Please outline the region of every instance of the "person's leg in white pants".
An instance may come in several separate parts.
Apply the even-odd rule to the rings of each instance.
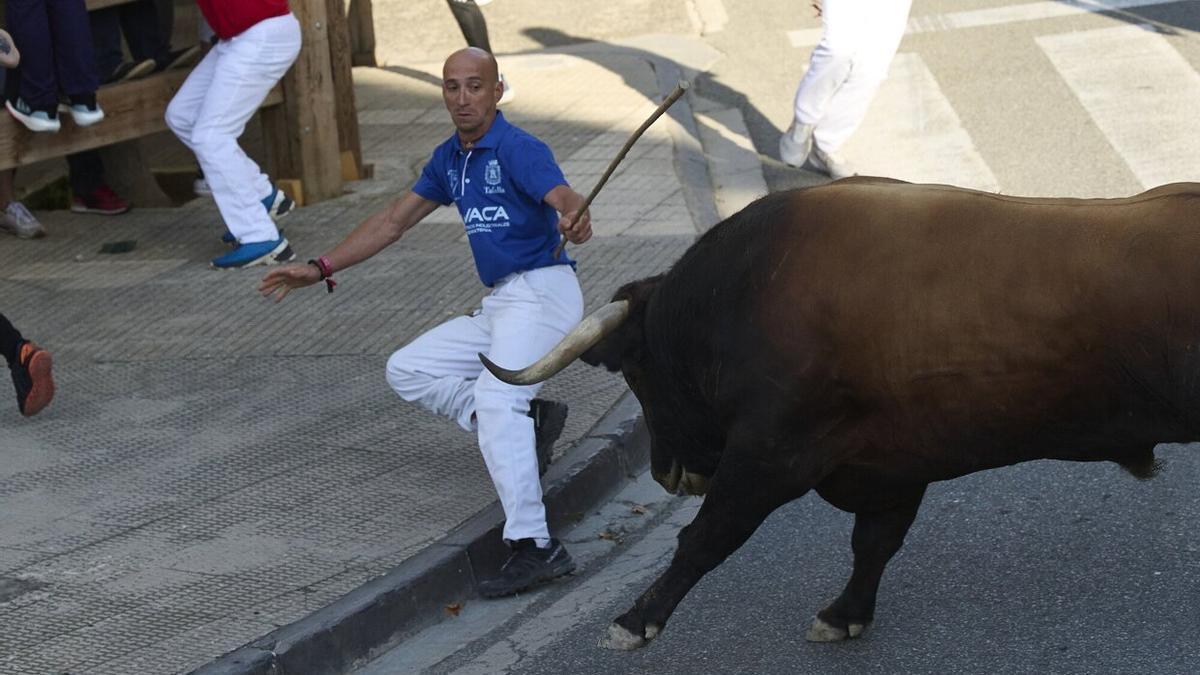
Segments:
[[[824,32],[811,57],[809,68],[799,85],[794,100],[794,122],[781,143],[781,159],[791,164],[800,165],[812,142],[823,152],[832,155],[845,143],[864,118],[870,103],[883,81],[905,31],[911,0],[824,0],[822,12]]]
[[[455,420],[466,430],[477,430],[481,451],[505,513],[504,539],[511,541],[530,538],[542,545],[549,540],[537,464],[533,422],[528,416],[529,403],[541,385],[517,387],[503,383],[482,368],[477,355],[481,352],[503,368],[521,368],[537,360],[557,344],[582,318],[582,296],[573,271],[567,266],[555,266],[522,273],[499,285],[484,300],[480,314],[456,318],[432,329],[392,355],[387,366],[388,382],[401,397]]]
[[[817,147],[831,154],[837,152],[851,136],[865,117],[871,102],[886,77],[905,30],[911,0],[891,0],[883,3],[865,2],[849,15],[837,14],[835,20],[856,22],[848,26],[842,25],[826,33],[833,33],[836,49],[843,54],[849,54],[849,67],[845,69],[840,86],[823,93],[827,96],[824,113],[811,119],[815,122],[814,139]],[[810,101],[802,99],[798,91],[796,110],[798,114],[805,114]],[[857,40],[849,38],[844,33],[857,30]],[[839,5],[842,0],[836,0],[834,4]]]
[[[279,233],[261,201],[273,192],[271,181],[243,151],[237,142],[249,120],[273,87],[286,72],[298,55],[301,42],[300,27],[291,14],[262,21],[236,37],[218,42],[192,72],[168,106],[166,120],[169,128],[195,153],[227,228],[242,244],[278,240]]]

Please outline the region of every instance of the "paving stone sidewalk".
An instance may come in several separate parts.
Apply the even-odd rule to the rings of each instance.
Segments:
[[[254,291],[263,271],[216,272],[206,262],[221,251],[219,218],[211,202],[197,200],[177,209],[139,210],[115,219],[58,212],[40,214],[52,236],[39,242],[0,238],[0,309],[29,337],[54,350],[58,396],[38,418],[21,419],[14,404],[0,407],[0,673],[166,673],[192,670],[274,629],[302,618],[406,560],[495,500],[473,436],[398,399],[384,383],[383,365],[392,351],[434,324],[475,307],[482,293],[456,213],[445,208],[378,257],[340,275],[336,294],[309,288],[274,306]],[[550,143],[575,188],[587,192],[628,136],[654,108],[661,88],[650,61],[628,52],[593,50],[585,55],[546,51],[505,58],[505,72],[521,89],[505,115]],[[573,249],[589,309],[605,302],[620,283],[664,270],[710,221],[680,178],[679,139],[687,136],[678,121],[666,117],[643,137],[592,208],[597,238]],[[375,179],[352,184],[344,197],[299,210],[283,222],[301,259],[320,254],[409,185],[434,146],[452,131],[436,85],[440,64],[355,70],[365,161],[375,164]],[[585,435],[627,389],[616,375],[575,364],[545,386],[544,395],[570,401],[571,414],[557,454]],[[100,255],[103,242],[137,240],[134,252]]]

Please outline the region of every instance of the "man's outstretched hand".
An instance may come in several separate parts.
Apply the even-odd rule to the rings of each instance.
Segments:
[[[281,301],[291,290],[311,285],[320,281],[320,273],[313,264],[290,264],[273,269],[264,276],[260,283],[258,290],[265,297],[273,297],[275,302]]]

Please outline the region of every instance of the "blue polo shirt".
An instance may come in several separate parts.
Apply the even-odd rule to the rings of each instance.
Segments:
[[[564,253],[556,260],[552,254],[561,239],[557,226],[559,217],[555,209],[542,200],[551,189],[567,183],[550,150],[542,141],[506,121],[498,110],[491,127],[470,151],[464,150],[456,133],[437,147],[412,190],[421,197],[445,205],[455,203],[462,218],[480,278],[488,288],[509,274],[560,264],[576,264]]]

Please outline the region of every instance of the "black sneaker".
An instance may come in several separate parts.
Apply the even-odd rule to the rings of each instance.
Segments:
[[[479,591],[484,597],[493,598],[516,594],[535,585],[573,572],[576,566],[563,545],[556,539],[551,539],[548,548],[539,549],[533,539],[521,539],[511,544],[512,553],[496,577],[479,583]]]
[[[138,62],[124,61],[118,64],[110,75],[104,79],[103,84],[132,80],[141,78],[154,72],[156,67],[156,63],[154,59],[150,58]]]
[[[156,59],[156,66],[153,72],[160,72],[166,70],[170,70],[192,66],[197,62],[202,55],[203,51],[201,45],[196,44],[187,48],[171,51],[160,59]]]
[[[563,431],[568,413],[568,406],[564,403],[535,398],[530,401],[530,411],[526,414],[534,420],[535,436],[535,444],[538,460],[539,476],[544,476],[552,460],[553,446]]]

